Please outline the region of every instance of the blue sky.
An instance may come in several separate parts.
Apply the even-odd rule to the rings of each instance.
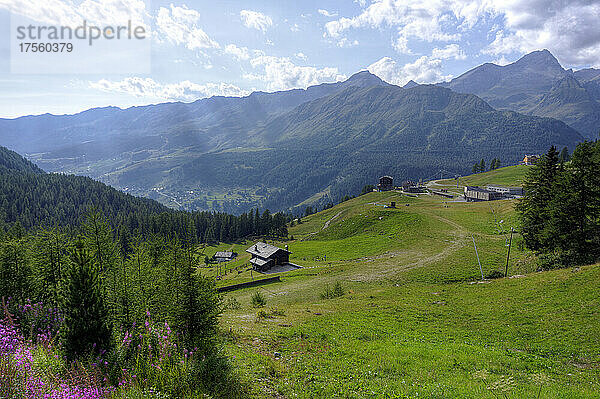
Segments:
[[[600,2],[586,0],[558,1],[512,0],[462,0],[434,1],[418,0],[278,1],[155,1],[151,3],[140,0],[0,0],[0,117],[15,117],[28,114],[55,113],[75,113],[89,108],[112,105],[122,107],[172,101],[189,101],[214,95],[245,95],[254,90],[273,91],[301,87],[344,79],[366,68],[388,82],[401,85],[412,79],[420,83],[431,83],[449,79],[485,62],[505,64],[532,50],[548,48],[565,67],[581,68],[600,65]],[[110,23],[109,19],[121,20],[141,18],[148,25],[151,56],[148,73],[130,73],[136,61],[109,60],[111,68],[94,68],[94,73],[21,73],[11,70],[11,34],[11,16],[47,24],[65,24],[84,19],[101,25]],[[81,58],[71,61],[75,67],[83,67],[85,63]]]

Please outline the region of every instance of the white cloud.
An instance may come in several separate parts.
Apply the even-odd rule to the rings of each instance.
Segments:
[[[491,62],[497,65],[504,66],[509,64],[513,62],[509,60],[504,56],[504,55],[499,58]]]
[[[318,68],[310,66],[297,66],[288,58],[282,58],[271,56],[262,55],[251,60],[251,65],[256,69],[261,69],[263,74],[246,74],[244,78],[266,82],[269,90],[285,90],[295,88],[305,88],[309,86],[326,82],[330,82],[343,80],[347,77],[340,73],[337,68],[332,67]]]
[[[170,101],[190,101],[213,96],[232,96],[236,97],[248,95],[248,91],[241,89],[237,86],[225,83],[215,83],[199,84],[191,82],[187,80],[176,83],[168,84],[162,84],[150,78],[130,77],[119,81],[112,81],[104,79],[94,82],[89,82],[89,87],[106,92],[122,93],[149,100]]]
[[[325,26],[327,37],[339,38],[346,30],[367,27],[371,28],[392,27],[396,28],[397,34],[394,40],[394,47],[398,52],[410,53],[407,43],[409,39],[414,38],[430,42],[456,40],[460,38],[460,34],[447,32],[443,29],[447,22],[447,14],[449,10],[443,1],[425,2],[418,0],[378,0],[366,8],[357,16],[350,18],[343,17],[337,20],[328,22]]]
[[[395,61],[389,57],[384,57],[367,67],[368,71],[376,75],[386,82],[397,85],[402,86],[411,80],[413,80],[418,83],[434,83],[450,79],[452,75],[443,75],[442,70],[442,60],[426,56],[422,56],[412,63],[401,66]]]
[[[197,24],[200,17],[198,11],[188,8],[184,5],[180,7],[171,4],[169,9],[162,7],[159,9],[156,17],[157,34],[161,35],[169,41],[178,45],[183,44],[190,50],[213,48],[219,48],[219,44],[208,36]]]
[[[225,53],[229,54],[235,57],[236,59],[241,60],[246,60],[250,58],[250,55],[247,47],[238,47],[234,44],[229,44],[224,49]]]
[[[491,28],[492,40],[483,52],[490,55],[521,54],[535,50],[547,48],[563,62],[569,66],[590,65],[600,65],[600,0],[434,0],[430,1],[414,0],[375,0],[360,11],[355,16],[338,18],[325,24],[326,35],[333,38],[343,37],[350,29],[369,28],[375,29],[388,28],[394,29],[393,48],[402,53],[411,54],[412,39],[430,42],[446,42],[460,39],[462,34],[481,22],[499,21],[500,26]]]
[[[458,44],[450,44],[443,48],[433,48],[431,56],[432,58],[445,59],[451,59],[462,60],[466,59],[466,55],[464,51],[460,47]]]
[[[295,54],[295,57],[304,61],[308,60],[307,59],[307,56],[303,53],[301,52],[299,52]]]
[[[497,32],[494,40],[484,52],[488,54],[497,55],[527,52],[538,49],[547,48],[563,62],[569,65],[600,65],[600,25],[598,21],[600,17],[600,1],[572,0],[568,1],[554,0],[547,1],[537,0],[530,1],[522,0],[515,0],[508,2],[503,2],[496,0],[491,7],[495,13],[503,15],[504,19],[504,28]]]
[[[267,29],[273,25],[272,19],[268,16],[259,12],[250,10],[243,10],[239,13],[244,25],[249,28],[260,30],[264,33]]]
[[[300,29],[299,25],[296,23],[290,27],[290,29],[292,32],[296,32],[300,31]]]
[[[337,42],[337,46],[343,48],[353,47],[359,45],[359,44],[358,40],[350,40],[344,37]]]
[[[108,25],[126,25],[130,19],[135,25],[143,25],[149,30],[147,23],[148,13],[144,0],[85,0],[77,5],[70,1],[64,0],[0,0],[0,9],[5,9],[14,14],[22,16],[38,22],[53,25],[78,26],[85,20],[90,24],[103,26]]]
[[[326,17],[335,17],[339,14],[336,12],[329,12],[328,10],[322,9],[318,9],[318,13]]]

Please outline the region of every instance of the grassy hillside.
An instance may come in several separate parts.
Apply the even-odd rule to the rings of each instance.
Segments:
[[[295,239],[275,244],[290,246],[291,260],[305,268],[281,275],[281,283],[231,292],[224,297],[227,308],[221,322],[229,333],[227,351],[235,356],[243,378],[253,383],[256,397],[347,398],[393,397],[398,398],[490,398],[497,397],[583,398],[600,397],[600,342],[597,289],[600,266],[537,273],[534,257],[523,249],[519,235],[514,236],[509,265],[511,278],[477,282],[481,277],[473,246],[475,239],[484,274],[504,269],[507,253],[507,228],[516,225],[513,201],[470,203],[452,202],[426,195],[416,198],[392,192],[366,194],[304,219],[302,224],[289,228]],[[249,271],[229,273],[219,285],[250,280]],[[338,282],[344,287],[342,297],[323,299],[321,294]],[[252,308],[250,298],[259,290],[268,301],[265,308]],[[503,168],[494,174],[519,178],[522,168]],[[394,200],[398,209],[382,207]],[[504,184],[514,184],[505,176]],[[252,243],[239,244],[240,249]]]
[[[429,186],[434,189],[445,188],[457,193],[462,193],[464,186],[477,186],[498,185],[515,187],[522,186],[529,167],[524,165],[513,165],[486,172],[474,174],[462,177],[457,180],[453,179],[446,179],[429,182]]]

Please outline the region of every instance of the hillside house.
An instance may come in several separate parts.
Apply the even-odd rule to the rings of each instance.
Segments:
[[[287,244],[285,249],[279,248],[275,246],[261,242],[257,242],[245,251],[252,255],[250,261],[255,271],[263,272],[277,266],[289,265],[289,255],[291,252],[287,250]]]
[[[541,157],[538,155],[526,155],[521,163],[521,164],[528,165],[535,165],[539,159]]]
[[[390,191],[394,189],[393,181],[393,177],[389,176],[384,176],[379,178],[379,182],[377,185],[377,190],[381,192],[382,191]]]
[[[238,254],[234,252],[226,251],[217,251],[214,256],[214,260],[218,262],[225,262],[233,260]]]
[[[474,186],[466,186],[464,189],[464,196],[467,201],[487,201],[498,200],[503,198],[503,194],[499,192],[485,189],[480,187]]]

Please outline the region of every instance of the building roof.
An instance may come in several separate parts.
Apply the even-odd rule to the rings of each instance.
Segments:
[[[261,242],[257,242],[245,251],[251,254],[263,258],[267,258],[271,256],[280,250],[290,253],[290,252],[284,249],[268,244]]]
[[[251,263],[257,266],[263,266],[268,263],[273,261],[270,259],[252,258],[251,260],[250,258],[250,263]]]
[[[492,190],[496,189],[509,190],[521,190],[522,188],[523,187],[515,186],[509,186],[511,187],[506,186],[492,185],[488,185],[487,188],[488,189]]]
[[[234,252],[226,251],[218,251],[220,252],[216,252],[214,256],[216,258],[230,258],[234,257]]]
[[[466,186],[465,188],[465,192],[468,191],[486,192],[490,192],[495,193],[495,191],[493,191],[477,186]]]

